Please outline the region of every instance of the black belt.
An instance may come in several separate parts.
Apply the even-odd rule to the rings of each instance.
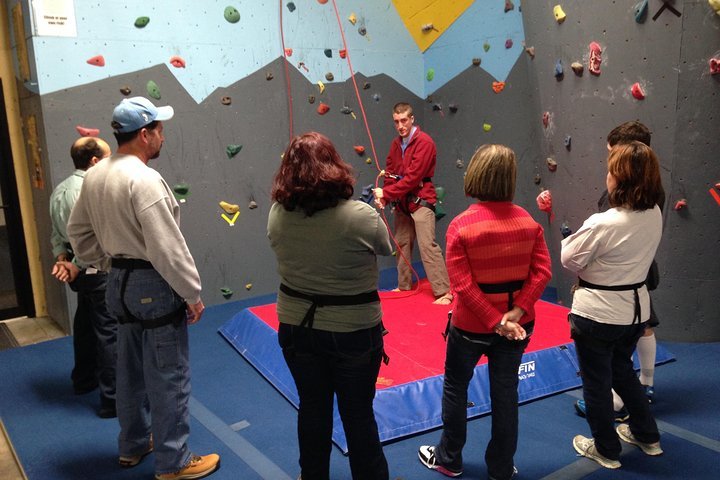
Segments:
[[[497,294],[508,293],[508,312],[514,307],[513,300],[513,292],[521,290],[524,284],[524,280],[517,280],[503,283],[485,284],[477,284],[483,293],[490,294]]]
[[[151,319],[140,319],[134,316],[128,309],[124,298],[129,274],[132,270],[139,269],[153,269],[152,263],[146,260],[129,258],[119,258],[113,257],[111,260],[112,267],[117,269],[124,270],[120,291],[120,302],[124,310],[125,316],[118,319],[119,324],[139,322],[146,329],[151,329],[156,328],[177,322],[180,319],[184,317],[186,307],[184,302],[177,310],[164,315]]]
[[[628,291],[632,290],[634,293],[634,314],[633,323],[641,323],[641,305],[640,305],[638,289],[645,285],[645,281],[633,284],[619,285],[608,286],[595,284],[586,281],[579,277],[579,287],[609,291]]]
[[[314,320],[314,315],[317,307],[357,305],[375,302],[380,300],[377,290],[362,293],[354,295],[336,295],[308,294],[293,289],[285,284],[280,283],[280,291],[290,296],[311,302],[311,306],[306,313],[300,325],[302,327],[312,328]]]

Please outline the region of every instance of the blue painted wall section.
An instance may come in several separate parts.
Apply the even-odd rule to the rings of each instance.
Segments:
[[[213,0],[99,2],[87,0],[75,0],[77,38],[32,36],[30,48],[34,52],[35,76],[26,86],[32,91],[42,95],[166,63],[176,54],[186,61],[186,68],[170,67],[172,73],[195,101],[200,103],[218,88],[226,87],[261,69],[282,55],[280,16],[282,10],[285,47],[294,50],[288,60],[312,83],[325,79],[325,73],[332,72],[336,82],[346,81],[350,73],[347,63],[338,53],[343,46],[337,18],[332,2],[323,5],[311,0],[296,1],[292,13],[287,7],[287,1]],[[522,50],[523,33],[521,15],[518,9],[503,13],[503,2],[475,2],[424,54],[419,51],[390,0],[376,1],[349,0],[338,2],[339,16],[354,70],[368,76],[386,74],[422,98],[435,91],[470,65],[473,57],[483,58],[481,67],[498,80],[505,80]],[[241,17],[238,23],[226,22],[223,13],[228,4],[237,8]],[[85,60],[103,54],[105,67],[90,66]],[[135,27],[135,20],[142,16],[150,17],[149,23],[143,28]],[[433,82],[424,80],[427,68],[436,70]],[[505,49],[505,40],[512,37],[513,48]],[[348,19],[353,12],[358,22],[354,26]],[[482,45],[489,42],[492,48],[485,53]],[[368,32],[363,36],[357,32],[362,25]],[[331,59],[323,52],[332,49]]]

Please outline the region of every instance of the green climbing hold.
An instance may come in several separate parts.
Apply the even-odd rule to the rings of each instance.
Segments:
[[[229,299],[233,294],[234,293],[231,289],[226,287],[222,287],[220,290],[222,295],[225,299]]]
[[[486,123],[483,124],[483,129],[485,132],[489,132],[491,130],[492,126],[490,124]]]
[[[148,95],[156,99],[160,99],[161,97],[160,89],[158,85],[152,80],[151,80],[147,82],[146,90],[147,88]]]
[[[490,48],[490,44],[487,42],[485,42],[483,46],[484,51],[487,52],[488,52]]]
[[[429,68],[431,69],[428,69],[426,76],[427,81],[431,82],[434,78],[435,72],[433,68]]]
[[[242,145],[235,144],[231,144],[227,146],[226,151],[228,158],[232,158],[236,155],[241,151],[243,147]]]
[[[440,186],[436,186],[435,188],[437,200],[441,202],[444,200],[445,195],[445,191],[444,187]]]
[[[138,28],[143,28],[149,23],[150,19],[149,17],[145,16],[139,16],[135,21],[134,26]]]
[[[190,188],[188,184],[184,183],[180,183],[173,186],[173,191],[174,195],[177,200],[182,200],[189,195]]]
[[[224,16],[226,20],[230,23],[237,23],[240,19],[240,13],[235,7],[231,6],[227,6],[224,11]]]

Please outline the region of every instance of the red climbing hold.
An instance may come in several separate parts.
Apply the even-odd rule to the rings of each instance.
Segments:
[[[79,125],[75,127],[77,131],[81,136],[86,137],[98,137],[100,133],[100,130],[96,128],[91,128],[80,126]]]
[[[347,50],[345,49],[341,49],[340,51],[339,49],[339,54],[340,58],[345,59],[347,55]]]
[[[714,57],[709,60],[709,64],[710,74],[716,75],[715,74],[720,74],[720,57]]]
[[[545,128],[547,128],[549,126],[550,120],[550,113],[548,112],[544,112],[542,118],[542,123],[544,127]]]
[[[181,57],[176,55],[177,56],[172,56],[169,61],[171,65],[175,67],[176,68],[185,68],[186,64],[185,60]]]
[[[291,48],[285,48],[284,53],[285,51],[285,56],[288,57],[292,56],[293,52],[293,49]]]
[[[355,151],[358,155],[363,155],[365,151],[365,147],[360,145],[357,145],[353,147]]]
[[[318,3],[323,4],[323,5],[327,3],[329,1],[327,0],[318,0]]]
[[[87,60],[86,62],[91,65],[101,67],[105,66],[105,60],[103,56],[101,55],[97,55]]]
[[[318,114],[323,115],[327,113],[330,109],[329,105],[326,104],[322,102],[318,105],[317,110],[317,112]]]
[[[498,93],[502,92],[505,87],[505,82],[498,82],[496,81],[492,83],[492,88],[495,93]]]
[[[686,207],[687,207],[687,200],[685,199],[680,199],[675,203],[674,210],[678,211]]]
[[[589,45],[589,56],[588,69],[591,74],[598,76],[601,74],[600,68],[602,60],[602,49],[597,42],[591,42]]]
[[[639,100],[643,100],[645,97],[645,93],[644,91],[638,82],[637,82],[633,84],[631,88],[631,92],[633,97]]]
[[[540,210],[545,212],[549,214],[550,220],[551,222],[554,218],[554,214],[552,210],[552,193],[548,190],[544,190],[537,196],[536,201],[538,206]]]

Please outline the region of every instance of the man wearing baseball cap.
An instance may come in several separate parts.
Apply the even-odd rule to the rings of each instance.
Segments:
[[[155,452],[155,479],[164,480],[198,479],[209,475],[219,467],[220,459],[217,454],[197,456],[188,449],[190,379],[187,325],[199,322],[204,309],[199,275],[179,226],[179,207],[170,188],[158,172],[148,166],[148,161],[158,157],[164,141],[162,122],[173,118],[173,107],[157,107],[144,97],[123,99],[113,112],[112,125],[118,145],[115,155],[101,161],[86,175],[80,196],[72,212],[67,230],[76,256],[85,263],[109,267],[106,298],[108,310],[118,318],[117,413],[121,429],[119,437],[119,464],[127,468],[137,466],[148,453]]]

